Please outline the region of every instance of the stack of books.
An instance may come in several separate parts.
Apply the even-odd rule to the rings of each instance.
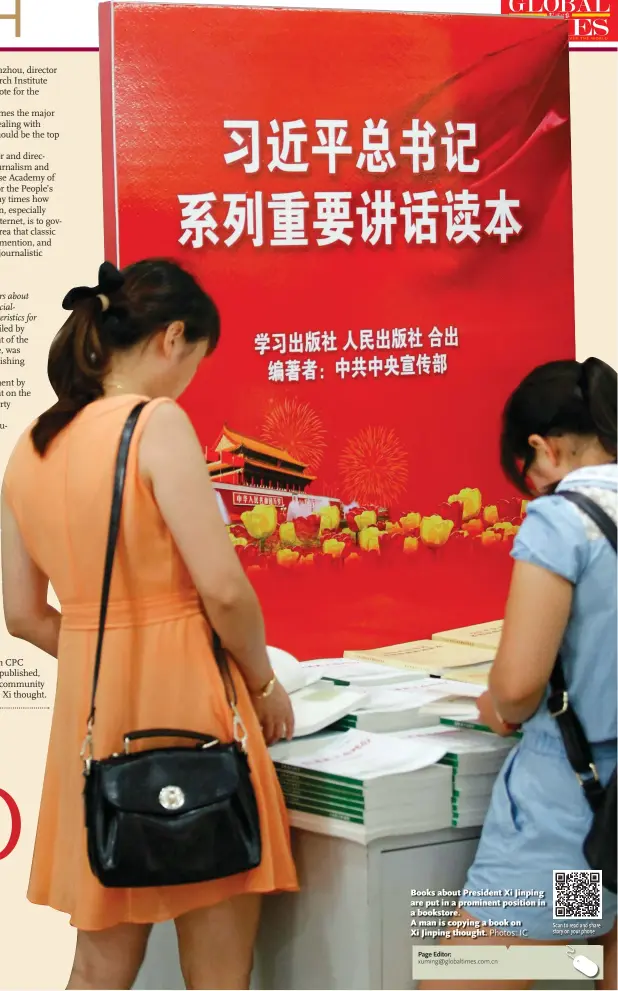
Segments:
[[[447,753],[441,758],[441,762],[452,769],[452,826],[458,828],[482,826],[488,809],[495,780],[509,752],[517,741],[514,737],[505,738],[489,733],[480,733],[451,726],[442,726],[405,732],[400,738],[429,742],[447,747]]]
[[[398,684],[421,680],[426,677],[422,670],[406,669],[390,666],[386,664],[380,665],[370,662],[341,657],[327,660],[313,660],[302,663],[302,670],[340,685],[353,685],[358,688],[369,689],[392,684]]]
[[[366,688],[366,697],[352,713],[344,717],[336,726],[343,728],[354,728],[370,732],[394,732],[408,729],[437,725],[442,717],[473,722],[479,717],[475,699],[484,691],[481,686],[452,681],[446,678],[424,677],[412,681],[391,683],[384,687]]]
[[[434,634],[432,639],[439,642],[451,643],[460,645],[477,647],[491,651],[494,657],[498,649],[503,627],[503,621],[491,622]]]
[[[421,640],[371,650],[353,651],[346,651],[343,657],[361,661],[414,671],[418,671],[463,682],[486,685],[495,653],[484,647],[474,646],[435,640]]]
[[[447,745],[438,739],[411,739],[350,730],[275,744],[271,752],[293,826],[348,839],[365,845],[378,838],[428,832],[448,828],[452,821],[451,795],[452,791],[451,768],[440,762],[447,752]]]

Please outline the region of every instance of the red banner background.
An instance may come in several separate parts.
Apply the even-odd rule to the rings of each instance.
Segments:
[[[224,424],[239,433],[274,445],[279,420],[281,448],[290,442],[290,418],[297,417],[298,451],[314,450],[313,481],[307,493],[360,502],[359,510],[388,509],[376,522],[378,546],[361,548],[354,517],[318,538],[299,523],[295,541],[284,542],[279,530],[258,541],[238,519],[232,535],[265,607],[269,641],[306,658],[422,637],[451,626],[494,619],[502,615],[510,568],[508,553],[522,510],[500,474],[498,448],[501,409],[511,388],[534,364],[574,354],[574,337],[567,23],[553,20],[469,16],[240,9],[130,4],[101,7],[106,255],[123,265],[152,254],[176,257],[197,274],[220,307],[223,322],[221,346],[182,399],[205,448],[215,444]],[[515,214],[523,229],[506,241],[484,234],[479,243],[448,241],[440,218],[438,244],[406,243],[400,219],[392,245],[365,243],[356,232],[352,245],[288,247],[265,245],[257,248],[246,237],[233,246],[181,244],[179,195],[198,194],[303,192],[310,201],[316,191],[350,191],[355,208],[365,191],[390,190],[399,204],[404,191],[435,190],[441,197],[466,188],[485,202],[505,191],[521,203]],[[355,155],[341,156],[336,175],[329,175],[326,157],[305,153],[310,169],[302,175],[269,170],[266,161],[255,175],[223,159],[234,147],[225,120],[259,120],[265,141],[272,119],[307,123],[310,150],[317,118],[345,119]],[[458,346],[449,350],[446,374],[342,378],[334,370],[350,330],[421,327],[426,337],[433,327],[458,329]],[[366,119],[387,119],[394,150],[414,117],[436,127],[437,168],[414,174],[408,157],[383,175],[370,175],[355,167]],[[335,331],[339,352],[319,358],[316,381],[268,382],[268,363],[279,355],[257,353],[255,336]],[[476,123],[478,173],[447,171],[439,144],[447,121]],[[483,503],[467,522],[447,499],[464,488],[480,489]],[[446,545],[432,539],[432,527],[419,528],[420,518],[437,515],[454,522]],[[344,550],[323,548],[325,539],[345,543]]]

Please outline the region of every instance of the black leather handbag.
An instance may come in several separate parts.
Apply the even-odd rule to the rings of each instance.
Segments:
[[[82,754],[85,780],[84,795],[89,865],[103,886],[129,888],[188,884],[226,877],[256,868],[262,859],[258,811],[246,753],[246,732],[236,705],[236,693],[224,650],[216,633],[214,637],[215,654],[233,716],[233,742],[223,743],[209,735],[184,729],[156,728],[125,733],[124,752],[101,759],[93,758],[93,738],[96,696],[114,557],[118,537],[127,462],[131,439],[139,416],[145,404],[134,406],[123,428],[117,456],[101,600],[90,711]],[[140,739],[173,739],[174,745],[131,753],[131,745]],[[193,746],[177,745],[180,740],[193,740]]]
[[[547,703],[550,714],[555,718],[565,746],[567,757],[575,773],[593,814],[592,824],[583,846],[584,854],[589,865],[593,870],[602,871],[602,885],[611,892],[616,893],[618,823],[617,818],[616,767],[606,786],[601,783],[594,761],[592,750],[579,719],[570,703],[561,659],[558,655],[550,680],[551,692]],[[616,552],[617,548],[617,525],[597,503],[581,493],[572,490],[556,493],[571,502],[592,519]]]

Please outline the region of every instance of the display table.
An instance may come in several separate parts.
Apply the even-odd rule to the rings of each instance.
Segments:
[[[410,889],[461,889],[478,841],[479,830],[448,829],[439,832],[377,840],[367,846],[334,837],[296,829],[292,831],[294,855],[302,888],[300,894],[265,897],[262,923],[257,948],[252,988],[267,991],[303,989],[346,991],[361,989],[396,989],[402,991],[411,988]],[[183,990],[172,923],[156,927],[135,988]]]

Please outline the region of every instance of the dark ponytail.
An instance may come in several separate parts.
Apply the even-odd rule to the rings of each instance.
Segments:
[[[530,496],[527,477],[534,458],[534,452],[529,443],[530,436],[553,437],[572,435],[583,437],[596,437],[609,457],[616,461],[617,427],[617,372],[600,359],[592,357],[581,363],[574,361],[556,361],[538,367],[525,378],[508,400],[504,411],[501,444],[501,464],[506,475],[521,492]]]
[[[607,453],[616,459],[617,435],[617,374],[609,365],[597,358],[591,357],[582,364],[580,373],[579,384],[585,404],[589,411],[595,430],[596,435]]]
[[[80,410],[104,394],[104,379],[109,370],[113,354],[144,342],[176,321],[183,321],[185,339],[189,342],[208,339],[210,353],[217,346],[220,332],[219,314],[214,303],[189,272],[174,262],[160,259],[151,259],[133,264],[120,273],[111,263],[104,263],[99,270],[99,284],[94,287],[77,287],[69,292],[63,302],[63,308],[73,311],[51,344],[48,361],[48,378],[59,400],[39,417],[31,433],[35,449],[42,456],[55,436],[69,424]]]

